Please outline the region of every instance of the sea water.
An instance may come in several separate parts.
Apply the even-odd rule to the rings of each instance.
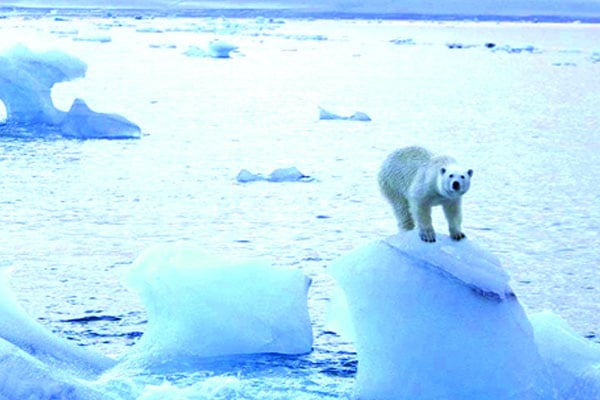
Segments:
[[[35,50],[59,49],[88,63],[87,77],[54,87],[55,105],[66,111],[75,97],[83,97],[92,109],[121,114],[141,127],[145,136],[133,141],[0,139],[0,258],[14,267],[12,283],[18,299],[30,315],[56,334],[114,357],[123,357],[145,331],[146,315],[140,300],[120,283],[124,272],[142,251],[160,242],[189,241],[213,253],[270,260],[273,264],[300,269],[313,280],[308,299],[315,340],[313,353],[303,356],[252,356],[201,363],[182,361],[180,366],[154,372],[117,369],[104,378],[101,389],[124,398],[347,398],[352,392],[357,364],[353,344],[327,329],[326,310],[335,285],[326,268],[334,259],[371,241],[392,234],[396,228],[391,209],[379,193],[375,177],[382,160],[394,148],[416,144],[450,154],[475,171],[470,192],[464,198],[464,232],[499,256],[525,309],[536,311],[549,308],[567,320],[581,335],[594,339],[600,330],[600,292],[598,212],[600,161],[597,133],[600,127],[599,30],[595,25],[562,24],[299,20],[283,19],[90,18],[85,16],[26,18],[16,15],[0,20],[3,48],[20,42]],[[308,182],[284,183],[258,182],[239,184],[235,177],[241,169],[265,173],[292,166],[314,179]],[[228,60],[185,55],[191,46],[203,48],[216,38],[240,47]],[[319,106],[342,116],[365,111],[373,121],[319,121]],[[433,224],[444,233],[444,217],[436,211]]]

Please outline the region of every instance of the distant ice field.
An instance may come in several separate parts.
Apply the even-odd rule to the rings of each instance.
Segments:
[[[327,331],[325,313],[335,285],[325,269],[338,256],[395,232],[396,224],[390,208],[378,191],[376,175],[382,160],[395,148],[417,144],[454,157],[474,172],[470,190],[464,199],[464,232],[497,255],[512,278],[511,284],[524,307],[534,312],[549,308],[564,318],[582,335],[596,341],[600,335],[600,184],[600,114],[600,29],[597,25],[475,22],[344,21],[288,19],[207,19],[61,18],[0,18],[1,52],[20,42],[35,50],[59,49],[88,63],[87,77],[55,86],[54,103],[65,112],[76,97],[84,97],[91,108],[120,114],[139,125],[145,135],[138,141],[25,140],[0,137],[0,260],[14,264],[13,286],[23,307],[55,333],[114,357],[124,354],[145,331],[146,313],[138,299],[120,283],[123,272],[142,251],[157,243],[186,240],[215,253],[236,257],[269,259],[273,264],[296,267],[313,279],[308,301],[316,340],[313,354],[281,364],[300,377],[307,398],[342,397],[351,391],[355,360],[353,345]],[[266,172],[293,166],[315,180],[295,183],[236,182],[239,170]],[[184,55],[192,47],[205,48],[215,38],[240,47],[229,60]],[[319,106],[343,116],[365,111],[373,121],[319,121]],[[254,384],[227,377],[211,377],[207,382],[243,392]],[[438,232],[448,233],[441,210],[434,210],[434,225]],[[290,384],[283,371],[273,375],[273,388]],[[260,381],[270,372],[258,371]]]

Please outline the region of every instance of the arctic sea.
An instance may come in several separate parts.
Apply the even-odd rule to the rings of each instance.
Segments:
[[[121,114],[141,127],[144,134],[140,140],[87,140],[0,138],[0,261],[13,267],[12,286],[22,307],[35,319],[60,336],[115,358],[127,353],[145,331],[146,315],[140,300],[120,283],[123,273],[141,252],[157,243],[189,241],[212,253],[247,259],[264,259],[274,264],[297,268],[312,279],[309,300],[315,350],[306,356],[251,356],[169,372],[119,371],[98,383],[106,393],[124,398],[225,398],[304,399],[349,398],[357,365],[353,345],[327,328],[327,308],[335,285],[326,266],[349,251],[396,232],[391,209],[379,193],[375,178],[382,160],[395,148],[417,144],[452,156],[475,171],[470,192],[464,198],[464,233],[499,257],[523,306],[529,311],[554,310],[583,336],[598,341],[600,333],[600,184],[600,140],[600,30],[597,25],[580,23],[472,22],[284,19],[86,17],[50,15],[33,17],[14,14],[0,20],[1,52],[20,42],[33,50],[59,49],[88,63],[86,78],[54,86],[53,99],[63,111],[79,96],[96,110]],[[236,176],[241,169],[261,173],[292,166],[314,179],[303,183],[236,182]],[[240,47],[228,60],[185,55],[189,49],[204,48],[215,38]],[[363,111],[372,121],[319,121],[319,107],[344,116]],[[438,232],[446,233],[444,217],[437,209],[433,220]]]

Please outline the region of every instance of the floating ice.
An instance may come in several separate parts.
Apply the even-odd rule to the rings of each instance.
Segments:
[[[137,292],[145,305],[148,313],[147,330],[128,357],[134,360],[142,360],[148,364],[163,363],[187,358],[266,353],[301,354],[310,352],[312,347],[312,329],[307,307],[307,294],[310,280],[297,270],[274,267],[264,263],[226,261],[206,254],[194,246],[184,243],[158,245],[138,257],[125,277],[125,284]]]
[[[64,112],[57,110],[54,106],[51,97],[51,88],[55,83],[73,80],[84,76],[87,66],[78,59],[58,51],[52,51],[33,53],[21,44],[0,55],[0,98],[5,104],[7,111],[7,122],[19,125],[40,124],[58,124],[64,116]]]
[[[0,134],[7,136],[45,136],[51,134],[84,139],[89,138],[139,138],[141,134],[140,128],[124,118],[113,114],[101,114],[90,110],[81,99],[76,100],[68,113],[58,110],[52,102],[51,89],[55,83],[73,80],[84,76],[87,66],[81,60],[59,51],[33,52],[21,45],[19,45],[0,55],[0,97],[6,108],[6,121],[1,127]],[[81,124],[74,128],[73,122]]]
[[[66,115],[61,124],[61,131],[63,136],[82,139],[96,139],[100,138],[111,139],[123,139],[137,137],[141,135],[140,128],[123,117],[116,114],[112,114],[98,113],[91,110],[83,100],[79,99],[75,99],[69,111]]]
[[[54,335],[30,318],[23,309],[19,306],[14,298],[9,282],[10,269],[6,267],[0,267],[0,339],[11,344],[45,364],[51,365],[75,373],[79,376],[93,376],[103,372],[114,365],[116,361],[73,344]],[[19,354],[19,359],[27,360]],[[10,354],[17,354],[13,350]],[[8,345],[4,345],[5,350]]]
[[[218,40],[214,40],[209,43],[209,56],[216,58],[229,58],[231,52],[236,50],[240,47],[231,44],[224,41]]]
[[[83,381],[97,376],[115,365],[115,361],[81,347],[77,346],[50,333],[28,316],[16,302],[9,284],[10,268],[0,266],[0,399],[106,399]]]
[[[56,367],[44,363],[10,343],[0,337],[0,399],[4,400],[21,399],[71,399],[102,400],[109,398],[106,394],[96,391],[82,381],[68,375]]]
[[[328,111],[320,107],[319,108],[319,120],[343,120],[360,121],[367,122],[372,120],[366,113],[362,112],[356,112],[350,116],[341,116]]]
[[[308,182],[314,180],[312,177],[305,175],[295,167],[289,167],[287,168],[280,168],[273,171],[268,175],[257,173],[253,173],[245,169],[241,170],[237,175],[236,180],[241,183],[255,182],[258,181],[281,182]]]
[[[414,45],[417,43],[411,38],[397,38],[389,41],[392,43],[398,45]]]
[[[537,345],[540,353],[550,370],[559,399],[579,400],[600,399],[600,345],[589,341],[581,337],[569,327],[567,323],[551,312],[545,312],[531,315],[530,319],[533,326]]]
[[[503,45],[505,46],[499,46],[487,47],[489,48],[494,52],[499,52],[501,51],[506,52],[511,54],[528,53],[541,53],[541,51],[532,45],[528,45],[521,47],[514,47],[507,45]]]
[[[531,325],[508,284],[508,276],[504,273],[495,257],[469,240],[459,242],[451,241],[447,236],[433,244],[421,242],[414,232],[397,235],[370,245],[344,257],[331,266],[331,273],[344,291],[354,329],[358,360],[356,395],[362,399],[421,399],[473,399],[484,400],[551,399],[551,384],[536,346]]]
[[[590,56],[589,55],[589,60],[593,63],[600,63],[600,52],[592,52]]]
[[[207,50],[196,46],[189,46],[188,50],[185,51],[184,54],[191,57],[199,57],[226,58],[230,58],[230,53],[236,51],[239,47],[226,42],[216,39],[209,42]]]
[[[78,36],[72,38],[73,41],[86,42],[87,42],[108,43],[112,41],[112,38],[109,36]]]

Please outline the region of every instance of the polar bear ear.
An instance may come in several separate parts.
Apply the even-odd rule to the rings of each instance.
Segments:
[[[468,176],[471,177],[473,176],[473,171],[474,170],[470,169],[467,171]]]
[[[440,170],[440,171],[443,176],[446,172],[446,168],[443,168],[443,166]]]

